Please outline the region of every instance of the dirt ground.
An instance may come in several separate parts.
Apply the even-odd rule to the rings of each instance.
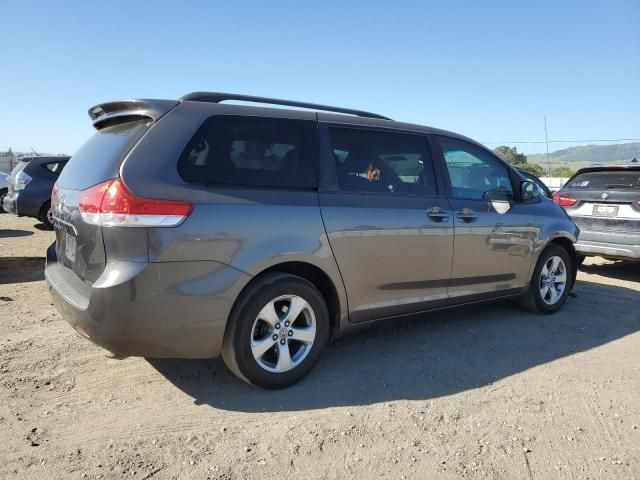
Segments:
[[[35,227],[33,221],[0,214],[0,478],[180,479],[291,478],[469,478],[505,479],[538,478],[640,478],[640,266],[593,259],[580,271],[574,298],[570,298],[562,311],[549,317],[525,313],[509,302],[426,315],[422,319],[385,323],[360,334],[333,342],[309,377],[293,388],[276,392],[258,391],[233,378],[221,361],[107,359],[105,352],[76,334],[53,309],[43,276],[44,252],[54,235]]]

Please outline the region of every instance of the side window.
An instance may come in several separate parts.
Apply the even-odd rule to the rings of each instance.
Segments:
[[[268,187],[303,188],[313,188],[317,186],[316,122],[254,117],[215,116],[206,120],[186,146],[178,162],[178,170],[184,181],[197,183]]]
[[[508,170],[490,155],[467,143],[453,139],[439,137],[439,141],[449,174],[452,190],[452,197],[482,200],[487,194],[491,194],[494,198],[499,197],[506,199],[513,199],[513,192]]]
[[[428,152],[426,138],[419,135],[386,132],[342,127],[329,127],[338,183],[340,191],[353,192],[399,194],[437,196],[435,177]]]

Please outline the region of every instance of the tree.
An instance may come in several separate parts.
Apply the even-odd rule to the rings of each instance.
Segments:
[[[6,153],[6,157],[8,158],[9,166],[9,170],[13,169],[16,163],[16,157],[10,146],[8,150]]]
[[[568,167],[560,167],[553,169],[551,172],[551,176],[554,177],[568,178],[572,177],[575,173],[575,170],[572,169]]]
[[[512,165],[522,169],[539,177],[544,175],[544,170],[540,165],[532,163],[528,163],[526,155],[517,151],[517,147],[498,146],[494,151],[505,160]]]
[[[542,177],[545,176],[546,172],[543,167],[537,164],[533,163],[527,163],[518,167],[521,168],[526,171],[538,177]]]
[[[505,160],[511,164],[518,167],[527,164],[527,156],[517,151],[517,147],[499,146],[493,151],[499,155]]]

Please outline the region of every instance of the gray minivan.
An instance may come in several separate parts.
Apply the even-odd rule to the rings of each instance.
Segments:
[[[501,298],[518,298],[527,309],[549,314],[561,308],[575,280],[577,227],[560,206],[538,194],[538,189],[491,151],[467,138],[444,130],[396,122],[376,114],[315,104],[231,94],[192,93],[177,100],[128,100],[101,104],[88,110],[97,132],[73,155],[54,188],[51,205],[57,241],[48,249],[46,274],[57,308],[77,332],[118,356],[205,358],[222,356],[229,368],[244,381],[267,389],[292,385],[310,371],[330,338],[378,320]],[[286,106],[299,109],[269,108],[223,103],[230,100]]]

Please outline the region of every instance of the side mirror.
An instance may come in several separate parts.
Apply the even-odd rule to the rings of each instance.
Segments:
[[[520,187],[521,193],[521,197],[522,201],[530,201],[536,199],[539,195],[539,191],[536,185],[530,181],[526,180],[521,182]]]

